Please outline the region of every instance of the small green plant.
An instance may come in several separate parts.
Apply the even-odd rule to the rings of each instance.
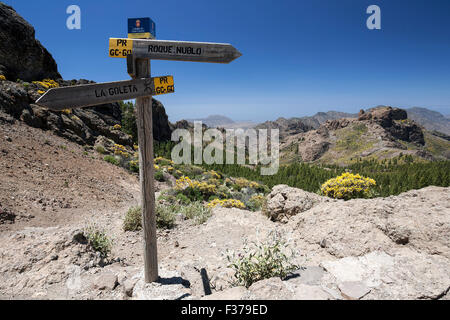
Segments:
[[[155,172],[154,175],[155,180],[162,182],[164,182],[165,181],[163,172],[160,170],[159,170]]]
[[[180,209],[178,205],[169,204],[171,205],[161,204],[158,203],[155,208],[156,214],[156,222],[157,228],[164,229],[172,229],[175,225],[175,213]],[[142,229],[142,224],[141,220],[142,210],[141,206],[137,206],[129,209],[125,217],[123,228],[124,228],[124,231],[136,231]]]
[[[137,173],[139,173],[139,160],[131,160],[129,163],[129,167],[130,171]]]
[[[99,252],[104,259],[111,253],[112,244],[112,240],[107,236],[105,231],[100,229],[96,225],[91,225],[85,229],[84,233],[89,244],[93,250]]]
[[[97,146],[95,149],[98,153],[103,154],[107,153],[106,152],[103,146]]]
[[[156,207],[156,224],[158,228],[165,229],[170,229],[174,227],[175,225],[175,212],[179,210],[179,207],[176,205],[164,205],[158,204]]]
[[[106,152],[105,148],[104,148],[101,146],[97,146],[96,148],[95,146],[95,151],[96,151],[101,154],[105,154]]]
[[[257,211],[262,210],[267,200],[264,196],[260,195],[253,195],[248,201],[246,204],[247,208],[251,210],[252,211]]]
[[[191,203],[191,201],[188,197],[181,193],[180,193],[176,195],[176,200],[178,200],[178,202],[184,205],[187,205]]]
[[[196,224],[202,224],[208,220],[211,215],[211,209],[206,207],[200,202],[194,202],[190,204],[185,206],[181,206],[181,212],[186,218],[194,220]]]
[[[124,231],[137,231],[141,229],[142,225],[142,216],[141,211],[142,211],[140,206],[135,206],[137,207],[131,207],[127,212],[125,216],[123,227]]]
[[[109,155],[105,156],[104,159],[105,161],[118,166],[120,163],[120,161],[113,156]]]
[[[248,288],[254,283],[261,280],[276,277],[283,279],[290,273],[300,268],[290,261],[294,256],[292,252],[288,256],[286,242],[282,240],[278,233],[273,233],[269,235],[269,240],[264,243],[248,245],[246,244],[243,249],[244,253],[236,255],[228,253],[227,258],[230,263],[229,267],[235,270],[236,285],[241,285]]]

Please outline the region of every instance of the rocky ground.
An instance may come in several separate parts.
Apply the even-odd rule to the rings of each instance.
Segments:
[[[269,218],[261,213],[235,209],[216,208],[207,223],[197,225],[190,220],[178,219],[174,230],[158,230],[158,253],[161,279],[159,283],[145,284],[143,280],[142,236],[140,232],[123,232],[122,225],[126,209],[139,203],[139,186],[137,177],[104,161],[93,151],[87,152],[79,145],[47,132],[18,123],[12,125],[4,123],[0,127],[0,170],[2,178],[0,182],[0,299],[450,299],[450,188],[429,187],[386,198],[363,200],[337,201],[285,186],[276,186],[268,197]],[[249,288],[232,286],[233,270],[228,268],[227,251],[241,252],[246,242],[264,242],[273,231],[283,235],[289,249],[296,253],[295,262],[301,268],[287,279],[273,278],[257,282]],[[111,257],[105,260],[87,246],[82,229],[93,223],[104,229],[114,242]],[[205,278],[213,294],[205,295]],[[168,188],[166,184],[157,183],[157,190]]]

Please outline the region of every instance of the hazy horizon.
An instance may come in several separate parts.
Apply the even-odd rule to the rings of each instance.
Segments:
[[[182,120],[199,119],[204,119],[210,116],[216,116],[214,115],[224,116],[236,122],[248,122],[261,123],[267,121],[274,121],[280,118],[298,118],[303,117],[312,116],[320,112],[326,112],[330,111],[352,113],[358,113],[362,109],[366,110],[376,106],[369,106],[371,107],[360,108],[354,111],[346,111],[338,110],[337,108],[333,109],[313,111],[311,113],[305,114],[294,115],[290,116],[280,115],[273,118],[267,119],[261,121],[249,119],[244,119],[234,118],[230,116],[225,113],[217,113],[205,114],[197,117],[181,118],[176,118],[169,115],[169,121],[174,122]],[[450,113],[444,113],[440,110],[438,110],[443,108],[439,108],[416,106],[407,107],[399,106],[391,106],[396,107],[404,109],[407,109],[415,107],[423,108],[434,111],[438,112],[445,117],[450,117]]]
[[[79,0],[75,3],[81,8],[81,30],[70,30],[66,27],[67,7],[73,3],[66,0],[38,2],[19,0],[4,0],[35,28],[37,38],[54,57],[64,79],[86,79],[105,82],[129,79],[125,59],[108,58],[109,37],[127,37],[127,17],[150,17],[156,24],[156,39],[230,43],[244,55],[229,64],[164,61],[152,61],[152,76],[174,75],[175,93],[157,97],[164,105],[171,119],[197,118],[213,114],[224,114],[233,119],[249,119],[260,122],[281,117],[299,117],[329,110],[355,113],[361,109],[382,104],[403,107],[423,106],[446,114],[450,113],[450,29],[448,22],[450,1],[402,0],[340,0],[321,0],[246,1],[232,0],[221,2],[204,0],[165,2],[150,2],[143,0],[117,1],[113,3],[105,0]],[[366,23],[370,15],[365,11],[374,3],[381,9],[381,30],[368,30]]]

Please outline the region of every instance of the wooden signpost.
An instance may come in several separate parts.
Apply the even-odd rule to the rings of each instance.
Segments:
[[[174,82],[172,76],[151,78],[150,59],[220,63],[228,63],[243,55],[230,44],[140,39],[109,38],[109,56],[116,58],[127,58],[127,71],[133,80],[105,83],[84,85],[51,89],[38,99],[36,103],[53,110],[61,110],[65,109],[90,106],[136,98],[137,121],[139,153],[142,217],[142,221],[144,236],[144,271],[146,283],[158,280],[157,246],[155,206],[153,152],[152,105],[152,96],[174,92]]]
[[[155,60],[171,60],[199,62],[222,63],[229,63],[242,55],[239,51],[229,44],[214,43],[196,42],[176,41],[141,39],[132,39],[110,38],[109,43],[109,56],[116,58],[126,58],[128,54],[132,54],[136,57],[145,58]]]
[[[146,78],[123,81],[104,83],[55,88],[49,90],[36,101],[37,104],[56,111],[67,109],[92,106],[137,98],[152,95],[157,95],[170,93],[174,92],[174,82],[172,76],[167,76],[148,79]]]

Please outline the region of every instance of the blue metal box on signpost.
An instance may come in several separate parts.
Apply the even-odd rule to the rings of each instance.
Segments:
[[[155,25],[154,21],[147,17],[145,18],[128,18],[128,38],[139,39],[155,39],[156,37]]]

